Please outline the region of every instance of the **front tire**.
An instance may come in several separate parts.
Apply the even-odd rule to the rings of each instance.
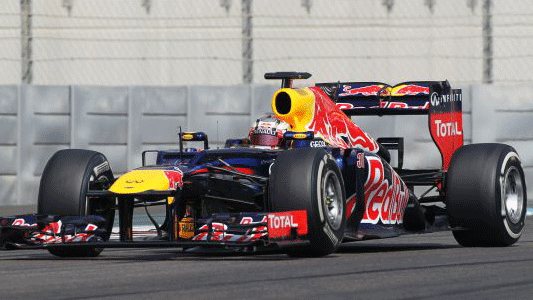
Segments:
[[[446,202],[451,226],[456,228],[453,234],[458,243],[464,246],[508,246],[516,242],[520,237],[523,230],[527,207],[526,183],[520,160],[514,148],[508,145],[491,143],[492,144],[476,144],[464,146],[457,150],[452,158],[446,182]]]
[[[44,169],[41,179],[38,200],[38,214],[48,215],[71,216],[100,215],[106,220],[105,228],[107,232],[106,236],[96,238],[107,240],[111,234],[114,218],[114,198],[90,198],[86,197],[88,189],[105,189],[113,182],[114,178],[108,162],[104,155],[95,151],[75,149],[67,149],[56,152],[50,159]],[[62,257],[94,257],[99,255],[103,249],[90,246],[79,246],[81,247],[69,248],[53,247],[48,249],[51,254]]]
[[[272,212],[278,212],[296,210],[306,210],[307,214],[309,246],[298,248],[288,248],[288,255],[302,257],[318,257],[327,255],[336,251],[342,240],[346,225],[346,205],[344,185],[341,173],[333,158],[324,149],[316,148],[302,148],[283,152],[276,159],[271,171],[269,190],[269,200]]]

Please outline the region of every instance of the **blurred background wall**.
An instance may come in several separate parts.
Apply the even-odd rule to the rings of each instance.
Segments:
[[[207,131],[214,146],[221,146],[226,138],[243,136],[258,115],[269,110],[270,97],[278,84],[265,81],[262,74],[273,71],[309,71],[314,77],[296,84],[305,85],[327,81],[381,81],[393,84],[408,80],[449,80],[453,87],[463,88],[465,142],[501,142],[513,145],[522,157],[531,195],[533,191],[533,108],[533,5],[526,0],[229,0],[5,0],[0,2],[0,170],[0,205],[35,205],[39,178],[46,161],[55,151],[65,148],[88,148],[103,152],[110,160],[116,174],[140,165],[141,150],[175,148],[177,128]],[[354,117],[354,121],[375,136],[407,136],[406,167],[438,167],[440,159],[428,133],[426,117]]]
[[[0,4],[0,61],[2,65],[0,83],[16,84],[21,82],[21,55],[30,45],[31,83],[49,85],[227,85],[245,83],[264,83],[263,73],[275,70],[308,70],[315,74],[311,81],[379,79],[388,82],[422,79],[438,80],[447,79],[456,84],[488,82],[517,85],[532,81],[533,5],[528,0],[264,0],[2,0]]]

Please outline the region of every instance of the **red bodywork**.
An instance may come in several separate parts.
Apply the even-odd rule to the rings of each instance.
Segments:
[[[315,113],[312,121],[308,127],[308,129],[316,134],[320,134],[324,140],[335,146],[343,149],[350,148],[359,148],[369,152],[375,153],[379,150],[378,143],[359,127],[344,113],[335,104],[319,87],[310,87],[309,89],[315,94]]]

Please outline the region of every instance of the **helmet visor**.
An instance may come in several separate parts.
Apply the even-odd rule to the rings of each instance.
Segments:
[[[251,144],[261,146],[276,146],[280,143],[280,139],[275,135],[263,134],[252,134],[251,139]]]

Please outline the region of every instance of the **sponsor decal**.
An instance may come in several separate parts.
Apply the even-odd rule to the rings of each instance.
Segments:
[[[429,87],[416,85],[408,84],[410,85],[400,85],[392,88],[392,93],[391,91],[392,96],[413,96],[422,94],[423,95],[429,95],[430,89],[429,91]]]
[[[451,158],[456,149],[463,145],[462,107],[462,91],[459,89],[452,89],[449,94],[441,95],[437,93],[432,93],[430,98],[431,106],[429,112],[429,116],[428,123],[431,135],[441,154],[442,158],[442,167],[445,172],[448,169]]]
[[[434,92],[431,94],[430,101],[432,106],[439,106],[447,103],[458,102],[462,102],[462,94],[460,93],[456,93],[439,95],[438,93]]]
[[[144,180],[142,179],[131,179],[127,180],[124,182],[132,184],[135,183],[139,184],[144,182]]]
[[[401,101],[385,101],[392,99],[389,97],[418,96],[430,95],[430,88],[426,86],[411,84],[403,84],[392,87],[385,84],[375,84],[361,87],[355,87],[348,85],[343,86],[342,92],[338,95],[339,97],[350,96],[376,96],[361,100],[346,100],[353,103],[336,103],[336,107],[342,110],[373,108],[410,109],[416,109],[427,110],[429,107],[429,101],[416,105],[409,105],[409,102]],[[380,96],[388,96],[386,98],[379,100],[379,106],[377,103]]]
[[[347,210],[346,219],[348,219],[352,215],[355,208],[356,201],[357,199],[356,194],[353,194],[352,196],[348,198],[346,205],[346,212]]]
[[[267,128],[274,127],[278,125],[279,124],[275,122],[261,121],[260,121],[257,126],[258,127],[262,127]]]
[[[362,222],[374,224],[380,223],[385,224],[399,224],[403,223],[403,214],[409,198],[409,192],[405,184],[391,167],[383,164],[380,158],[372,156],[366,156],[368,167],[368,175],[364,187],[364,191],[366,203],[366,207]]]
[[[338,95],[339,97],[348,96],[377,96],[380,91],[384,90],[385,85],[372,85],[356,88],[349,85],[344,85],[342,88],[342,92]]]
[[[260,127],[262,128],[253,129],[253,134],[263,134],[272,135],[276,136],[277,134],[277,130],[274,128]]]
[[[442,120],[434,120],[434,124],[436,125],[436,131],[437,137],[442,137],[451,136],[462,135],[462,129],[458,126],[458,122],[442,122]]]
[[[189,239],[193,237],[195,232],[194,223],[192,222],[192,218],[186,217],[187,218],[182,218],[180,222],[179,223],[179,237],[182,238]]]
[[[342,110],[357,109],[365,109],[369,108],[373,109],[382,108],[401,109],[424,110],[429,110],[429,101],[427,101],[422,105],[410,105],[406,102],[402,102],[382,101],[380,105],[364,106],[357,106],[357,107],[350,103],[336,103],[336,107]],[[356,102],[361,102],[359,101],[353,101]]]
[[[326,233],[326,234],[330,240],[331,240],[334,245],[338,245],[339,241],[339,240],[334,233],[331,228],[329,224],[329,223],[326,222],[324,227],[323,228],[324,233]]]
[[[287,216],[283,216],[269,215],[269,220],[270,228],[276,229],[288,227],[291,228],[297,228],[299,223],[295,223],[292,215]]]
[[[14,226],[29,228],[31,227],[35,227],[38,225],[35,223],[31,224],[27,223],[25,219],[21,218],[16,218],[11,225]]]
[[[430,114],[429,123],[431,135],[440,151],[442,155],[442,165],[444,170],[448,169],[451,158],[456,149],[463,145],[462,113],[460,111],[456,112],[434,113]]]
[[[339,97],[350,96],[390,96],[408,96],[425,95],[429,95],[429,87],[411,84],[404,84],[392,87],[384,84],[375,84],[359,87],[355,87],[348,85],[344,85],[342,88],[342,92],[338,95]]]
[[[164,172],[169,182],[169,189],[173,189],[182,188],[183,186],[183,173],[180,169],[177,169],[173,170],[165,170]]]
[[[310,143],[310,147],[326,147],[326,145],[327,145],[325,141],[321,140],[316,140],[318,141],[311,141]]]
[[[304,235],[308,233],[307,224],[307,213],[304,209],[299,211],[281,212],[268,214],[268,233],[270,238],[274,238],[291,237],[291,229],[295,228],[298,235]]]

